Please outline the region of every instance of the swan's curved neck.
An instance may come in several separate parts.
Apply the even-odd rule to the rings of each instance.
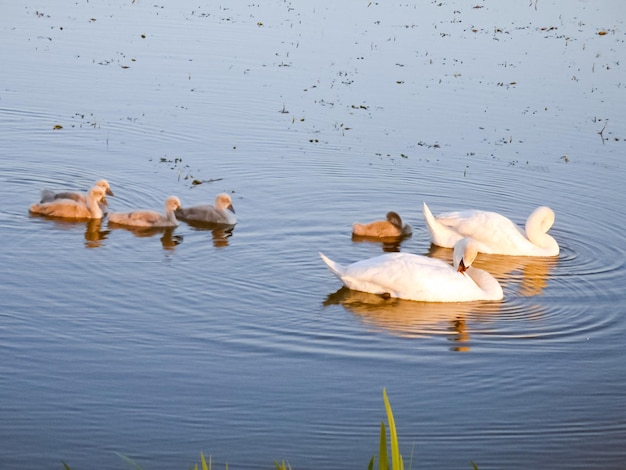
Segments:
[[[554,238],[547,233],[554,223],[554,215],[552,211],[545,207],[536,209],[528,218],[525,228],[526,236],[531,243],[537,247],[537,255],[552,256],[558,254],[559,250],[558,244]]]
[[[469,267],[464,274],[469,276],[485,294],[487,300],[498,300],[502,298],[503,293],[502,288],[498,281],[494,277],[484,270],[472,267]]]
[[[547,256],[552,256],[558,254],[559,248],[557,241],[553,237],[546,233],[528,232],[527,230],[527,237],[537,249],[537,254],[543,254]]]

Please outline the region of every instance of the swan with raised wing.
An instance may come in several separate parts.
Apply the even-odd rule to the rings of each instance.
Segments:
[[[409,300],[429,302],[462,302],[482,300],[499,300],[503,298],[503,291],[498,281],[485,271],[471,266],[478,253],[474,240],[464,238],[455,245],[454,252],[453,266],[441,260],[408,253],[387,253],[373,258],[362,260],[346,266],[342,266],[320,253],[322,259],[328,267],[341,281],[347,288],[379,295]]]
[[[441,247],[452,248],[461,238],[470,237],[476,241],[478,251],[483,253],[519,256],[533,256],[544,257],[557,256],[559,252],[559,246],[556,240],[546,232],[554,225],[555,216],[554,211],[548,207],[542,206],[535,209],[527,219],[524,232],[512,221],[499,213],[477,210],[468,210],[444,213],[435,217],[424,202],[423,211],[427,227],[430,233],[432,243]]]

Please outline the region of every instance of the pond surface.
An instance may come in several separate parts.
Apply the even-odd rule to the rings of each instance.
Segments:
[[[626,139],[626,36],[622,2],[428,2],[387,4],[351,1],[228,3],[60,0],[5,3],[0,28],[3,47],[0,87],[0,265],[0,468],[90,468],[128,468],[120,453],[148,469],[190,468],[204,451],[218,468],[272,468],[275,459],[288,461],[294,469],[363,468],[377,451],[380,423],[385,417],[382,390],[388,391],[406,464],[416,468],[516,468],[625,468],[626,456],[626,368],[624,364],[626,257],[624,194]],[[345,290],[319,259],[319,250],[345,264],[393,249],[450,259],[450,251],[431,248],[420,210],[425,200],[435,213],[466,208],[497,210],[521,225],[537,205],[550,205],[558,215],[551,232],[562,248],[557,259],[481,256],[476,263],[498,277],[504,288],[504,301],[443,305],[391,300]],[[173,232],[140,234],[98,223],[73,223],[28,215],[42,188],[86,190],[101,177],[112,184],[111,210],[158,209],[171,193],[186,205],[212,201],[218,192],[231,193],[239,222],[232,231],[198,229],[182,224]],[[414,227],[413,236],[396,245],[351,240],[351,223],[379,219],[393,209]]]

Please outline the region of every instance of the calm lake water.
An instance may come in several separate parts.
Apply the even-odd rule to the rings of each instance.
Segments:
[[[0,24],[2,67],[0,86],[0,266],[0,468],[22,468],[129,468],[119,452],[147,469],[190,468],[204,451],[217,468],[273,468],[274,459],[288,461],[294,469],[363,468],[377,451],[385,386],[394,411],[403,456],[415,468],[514,468],[626,468],[626,438],[626,256],[624,194],[626,139],[626,10],[622,1],[440,2],[250,2],[41,1],[4,2]],[[550,205],[558,216],[551,232],[562,248],[557,260],[481,256],[477,263],[502,281],[504,301],[445,305],[390,300],[345,290],[319,259],[319,250],[345,264],[393,249],[451,259],[450,250],[431,249],[421,213],[423,200],[436,212],[467,208],[496,209],[521,224],[537,205]],[[186,205],[212,201],[219,191],[231,193],[239,222],[231,232],[196,229],[182,223],[174,232],[139,234],[101,224],[67,223],[28,215],[42,188],[87,190],[100,177],[112,184],[111,210],[160,209],[172,193]],[[380,218],[393,209],[415,228],[412,237],[395,246],[351,240],[351,224]]]

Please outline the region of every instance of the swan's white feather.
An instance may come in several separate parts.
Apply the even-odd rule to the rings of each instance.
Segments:
[[[363,260],[344,266],[332,260],[320,253],[321,258],[346,287],[355,290],[410,300],[430,302],[460,302],[480,300],[499,300],[504,296],[498,281],[485,271],[470,267],[464,273],[458,271],[459,260],[463,259],[466,266],[471,265],[476,253],[470,254],[475,249],[469,239],[463,239],[454,250],[462,254],[455,256],[455,268],[442,260],[408,253],[388,253],[372,258]]]
[[[477,210],[469,210],[443,213],[435,218],[428,207],[424,202],[423,211],[427,227],[431,235],[431,242],[436,245],[451,248],[462,238],[467,237],[474,239],[477,243],[478,249],[481,253],[521,256],[556,256],[559,252],[559,246],[555,239],[546,233],[554,223],[554,213],[550,208],[543,206],[536,209],[527,219],[525,232],[509,219],[499,213]]]

